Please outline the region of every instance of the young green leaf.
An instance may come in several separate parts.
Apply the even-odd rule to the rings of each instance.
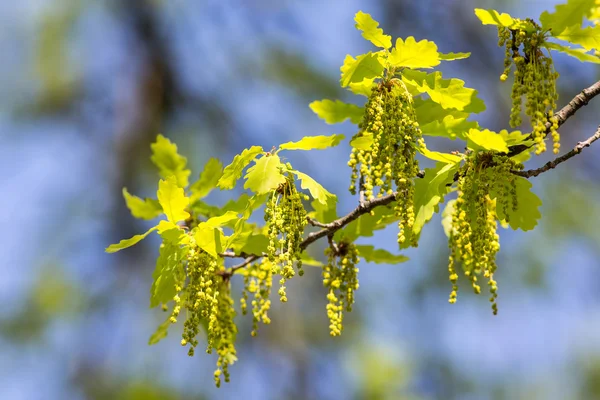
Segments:
[[[157,192],[158,200],[163,209],[164,214],[165,214],[170,222],[175,223],[179,222],[179,221],[188,219],[190,216],[186,209],[189,204],[189,198],[185,196],[184,190],[178,186],[176,179],[173,177],[167,178],[169,179],[159,181],[159,188]]]
[[[452,53],[438,53],[438,56],[440,60],[446,61],[450,61],[464,59],[468,58],[471,54],[470,52],[464,53],[456,53],[450,52]]]
[[[148,344],[153,345],[157,343],[168,335],[168,329],[172,324],[170,320],[170,315],[163,323],[159,325],[154,333],[150,336]]]
[[[188,251],[188,247],[181,247],[168,241],[163,241],[163,246],[160,247],[159,254],[155,269],[152,275],[153,279],[153,283],[150,290],[150,308],[153,308],[162,303],[167,303],[172,300],[176,293],[175,286],[182,284],[185,276],[182,261],[186,256]]]
[[[510,206],[508,209],[508,215],[505,215],[503,208],[497,203],[496,211],[499,219],[504,220],[508,218],[510,226],[514,230],[520,229],[525,231],[534,229],[537,224],[537,221],[541,218],[541,214],[538,208],[543,204],[537,195],[531,191],[533,184],[523,177],[515,177],[517,200],[517,208],[515,212]]]
[[[201,222],[194,230],[193,235],[197,245],[214,258],[218,258],[218,255],[223,252],[223,244],[225,243],[226,239],[221,229],[210,225],[205,222]]]
[[[397,39],[396,44],[388,58],[388,60],[392,66],[418,69],[419,68],[431,68],[440,64],[438,49],[436,43],[426,40],[421,40],[418,43],[412,35],[404,41],[400,38]]]
[[[190,189],[191,193],[190,200],[192,203],[197,200],[206,197],[216,186],[223,174],[223,166],[220,160],[214,158],[210,158],[205,165],[199,179],[191,185]]]
[[[409,70],[404,70],[402,76],[402,78],[405,83],[412,86],[421,93],[426,93],[430,96],[431,100],[441,105],[444,109],[453,108],[461,111],[478,113],[485,110],[485,105],[482,100],[478,98],[476,90],[464,87],[465,82],[459,79],[443,79],[441,72],[437,71],[429,74],[421,71]]]
[[[385,67],[381,64],[379,55],[375,53],[369,52],[369,53],[357,56],[356,59],[348,54],[346,57],[344,63],[340,69],[341,73],[341,77],[340,82],[342,87],[346,87],[350,85],[350,83],[356,83],[361,82],[366,78],[368,79],[380,77]]]
[[[496,133],[489,130],[472,129],[467,133],[468,143],[468,147],[474,150],[493,150],[501,152],[508,153],[508,149],[507,144],[502,135]]]
[[[550,29],[552,35],[559,35],[567,28],[576,25],[581,26],[583,22],[583,18],[591,14],[591,10],[595,4],[595,0],[568,0],[566,4],[560,4],[555,7],[555,11],[551,13],[544,11],[540,16],[540,21],[543,29]]]
[[[362,257],[366,262],[370,262],[382,264],[396,264],[408,261],[410,259],[403,255],[397,255],[393,254],[386,250],[382,249],[376,249],[371,245],[356,245],[360,257]]]
[[[376,78],[365,78],[358,82],[350,82],[349,87],[350,91],[355,94],[360,95],[367,97],[371,95],[373,87],[376,86],[375,81]]]
[[[314,211],[310,212],[308,216],[322,223],[328,223],[334,221],[337,217],[337,196],[333,195],[327,198],[327,202],[328,203],[324,204],[317,200],[312,200],[311,205]]]
[[[524,145],[531,145],[534,143],[533,140],[528,139],[530,134],[525,134],[520,131],[514,131],[508,132],[508,130],[502,130],[497,133],[501,136],[506,143],[507,146],[514,146],[523,144]]]
[[[505,13],[501,14],[494,10],[488,10],[476,8],[475,10],[475,14],[481,21],[483,25],[494,25],[507,27],[511,27],[516,22],[509,14]]]
[[[370,134],[363,132],[362,136],[358,136],[354,138],[349,142],[351,146],[361,150],[369,150],[372,145],[374,140],[372,134]]]
[[[205,223],[208,226],[216,228],[224,226],[230,222],[235,220],[239,220],[238,214],[240,213],[233,211],[228,211],[222,215],[208,219]]]
[[[170,140],[159,134],[155,143],[151,144],[152,153],[151,160],[159,169],[160,176],[165,179],[175,175],[178,186],[186,188],[188,185],[188,179],[191,172],[189,169],[186,169],[187,159],[184,157],[178,154],[177,145],[172,143]]]
[[[596,49],[600,49],[600,25],[596,25],[592,27],[583,28],[578,25],[573,25],[575,26],[568,27],[558,35],[554,35],[557,39],[567,41],[573,44],[580,45],[587,51]]]
[[[451,188],[447,185],[453,181],[454,177],[460,166],[460,163],[448,164],[438,163],[436,167],[431,169],[426,169],[424,178],[415,180],[415,199],[414,203],[415,213],[415,220],[412,233],[414,235],[419,235],[423,227],[432,217],[437,210],[438,205]]]
[[[346,137],[342,134],[334,134],[329,136],[322,135],[316,136],[309,136],[303,137],[300,141],[296,142],[288,142],[280,145],[279,148],[283,150],[313,150],[315,149],[320,150],[336,146]]]
[[[255,161],[255,165],[249,168],[245,176],[246,182],[243,189],[249,189],[258,194],[266,193],[277,188],[281,184],[285,182],[285,178],[281,171],[283,166],[278,155],[274,154],[270,155],[266,155]]]
[[[375,230],[380,230],[397,221],[398,220],[392,207],[378,207],[374,209],[372,214],[370,213],[364,214],[355,220],[348,224],[342,229],[336,232],[333,239],[339,240],[343,238],[352,241],[356,240],[359,237],[368,237],[373,236]]]
[[[235,156],[231,164],[224,168],[223,174],[217,183],[218,187],[223,190],[228,190],[233,189],[242,175],[243,171],[258,154],[263,153],[262,147],[258,146],[252,146],[251,148],[242,150],[244,151],[240,154]]]
[[[152,232],[158,228],[156,226],[151,228],[143,234],[139,234],[132,237],[128,239],[123,239],[117,244],[112,244],[105,249],[105,253],[114,253],[121,250],[132,246],[136,244],[142,240]]]
[[[414,97],[414,106],[418,121],[421,126],[436,121],[442,121],[447,116],[452,116],[456,119],[465,119],[469,116],[469,112],[461,111],[451,108],[445,109],[438,103],[428,98],[424,99],[420,97]]]
[[[445,233],[448,238],[451,234],[452,226],[452,215],[454,212],[454,207],[457,199],[453,199],[448,201],[441,215],[442,217],[441,222]]]
[[[355,18],[356,25],[355,26],[358,30],[362,31],[362,37],[374,44],[374,45],[388,50],[391,46],[391,36],[385,35],[383,29],[379,28],[379,23],[372,18],[370,14],[364,13],[360,11],[356,13]]]
[[[162,236],[164,232],[175,229],[180,230],[179,226],[175,223],[171,222],[172,221],[161,220],[156,227],[159,234]]]
[[[429,150],[425,147],[417,147],[418,151],[424,156],[429,159],[447,164],[455,164],[461,161],[462,159],[461,155],[456,155],[447,153],[443,153]]]
[[[269,240],[268,236],[264,233],[258,232],[254,232],[244,237],[241,235],[235,238],[235,240],[229,245],[233,250],[239,253],[244,252],[248,254],[261,254],[267,251],[269,244]],[[241,236],[244,239],[240,239]]]
[[[475,121],[469,121],[464,118],[456,118],[451,115],[446,115],[441,121],[437,120],[424,124],[420,124],[421,130],[423,135],[434,136],[439,136],[446,137],[452,140],[456,139],[457,137],[463,140],[466,140],[466,132],[474,128],[478,128],[479,124]]]
[[[122,192],[126,202],[126,204],[129,209],[134,217],[139,219],[150,220],[155,218],[162,214],[162,208],[157,200],[148,198],[142,199],[129,193],[126,188],[123,188]]]
[[[343,122],[347,119],[350,119],[352,123],[358,124],[361,120],[364,112],[364,107],[360,107],[356,105],[345,103],[339,100],[334,101],[326,99],[319,101],[314,101],[309,104],[310,109],[328,124],[334,124]]]
[[[315,259],[309,255],[305,252],[302,252],[301,255],[302,266],[309,266],[322,268],[324,266],[323,262],[321,262]]]
[[[548,49],[558,51],[565,54],[575,58],[582,62],[588,62],[600,64],[600,57],[592,54],[588,54],[585,49],[577,48],[573,48],[555,43],[547,42],[542,45]]]
[[[329,192],[322,186],[311,177],[301,172],[293,170],[292,172],[300,179],[301,183],[301,188],[309,190],[313,199],[317,200],[323,204],[327,204],[330,198],[335,197],[334,195]]]

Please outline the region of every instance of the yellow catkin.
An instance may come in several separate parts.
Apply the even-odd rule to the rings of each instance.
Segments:
[[[271,264],[272,273],[281,275],[280,286],[278,293],[282,302],[286,302],[287,298],[285,282],[293,277],[296,273],[293,267],[295,263],[299,276],[303,275],[300,246],[304,229],[307,224],[307,215],[302,202],[303,196],[297,191],[293,176],[290,172],[286,178],[286,181],[270,194],[265,209],[265,220],[267,224],[269,243],[267,250],[268,259]]]
[[[414,222],[414,179],[419,171],[418,162],[415,158],[417,147],[423,145],[421,132],[413,106],[412,97],[399,79],[389,79],[374,87],[367,103],[363,119],[359,127],[359,132],[353,139],[361,139],[372,144],[353,147],[348,164],[352,168],[350,192],[356,194],[357,186],[367,200],[393,193],[395,189],[398,193],[394,209],[399,219],[398,243],[402,245],[407,241]],[[411,238],[410,243],[416,246],[416,241]]]
[[[461,265],[465,276],[470,282],[475,293],[479,294],[481,290],[478,277],[482,276],[487,279],[491,295],[490,299],[494,315],[498,311],[496,302],[497,294],[497,284],[493,277],[496,270],[496,255],[500,248],[497,224],[499,211],[505,221],[509,221],[511,212],[516,211],[518,206],[516,194],[516,177],[510,171],[522,169],[522,165],[517,163],[506,156],[499,155],[492,152],[470,153],[464,165],[459,172],[458,187],[458,195],[452,216],[452,227],[449,238],[450,253],[448,270],[452,289],[449,299],[450,303],[456,303],[458,287],[457,285],[458,277],[456,266]]]
[[[328,289],[326,310],[330,323],[329,327],[331,336],[340,336],[343,329],[343,314],[344,310],[351,312],[354,301],[354,293],[359,287],[358,279],[357,275],[359,270],[357,266],[359,259],[359,254],[355,244],[344,241],[341,241],[337,246],[327,249],[328,263],[324,265],[322,273],[324,286]]]
[[[513,65],[514,65],[514,78],[511,97],[512,101],[510,124],[513,128],[521,125],[522,98],[525,97],[525,114],[530,118],[532,129],[532,135],[535,145],[535,151],[538,155],[546,150],[545,137],[548,132],[553,140],[553,151],[556,155],[560,149],[560,137],[558,131],[558,121],[554,115],[558,94],[556,88],[556,81],[558,74],[554,69],[552,58],[541,50],[546,38],[547,32],[543,31],[541,27],[531,19],[522,21],[518,19],[513,28],[498,26],[499,45],[505,48],[504,70],[500,77],[500,81],[506,81]]]

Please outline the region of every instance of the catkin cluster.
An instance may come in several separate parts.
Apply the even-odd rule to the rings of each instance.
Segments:
[[[243,270],[244,278],[244,288],[240,302],[242,312],[245,316],[248,311],[248,293],[252,294],[253,298],[251,302],[253,321],[253,328],[251,332],[251,336],[256,336],[258,331],[258,323],[270,324],[271,321],[268,315],[271,305],[270,295],[272,286],[272,279],[273,275],[272,268],[272,263],[264,258],[259,262],[254,264]]]
[[[494,278],[496,267],[496,255],[500,247],[497,230],[497,208],[501,208],[508,223],[510,210],[515,211],[518,207],[515,181],[516,177],[510,170],[520,170],[522,166],[506,156],[495,154],[491,152],[471,153],[460,171],[458,183],[458,197],[455,203],[449,240],[450,253],[449,262],[449,279],[453,285],[449,300],[450,304],[456,302],[458,287],[457,265],[461,264],[464,274],[470,281],[475,293],[479,294],[482,290],[478,283],[478,278],[482,273],[487,280],[491,295],[490,300],[494,314],[497,314],[497,284]]]
[[[372,143],[368,149],[353,147],[348,164],[352,169],[350,192],[356,194],[357,184],[367,200],[393,193],[395,184],[397,192],[396,213],[399,218],[398,243],[403,244],[406,240],[406,231],[410,230],[414,223],[414,186],[413,179],[419,172],[418,162],[415,158],[417,147],[424,144],[413,106],[412,97],[400,80],[393,78],[374,87],[365,108],[364,117],[354,138],[372,139]]]
[[[328,302],[326,309],[330,324],[330,332],[331,336],[339,336],[343,328],[342,322],[344,309],[349,312],[352,310],[352,306],[354,302],[354,291],[358,289],[359,285],[357,276],[358,272],[357,266],[359,259],[359,253],[354,244],[349,242],[341,241],[338,245],[331,248],[326,249],[325,253],[328,257],[328,263],[323,266],[323,284],[328,290],[327,298]]]
[[[530,19],[515,26],[522,26],[524,29],[513,29],[498,26],[499,46],[505,47],[504,71],[500,78],[503,82],[507,79],[513,64],[515,66],[512,90],[512,104],[510,120],[511,127],[515,127],[521,125],[522,97],[525,96],[525,114],[530,117],[532,128],[532,136],[535,142],[536,148],[535,152],[539,155],[547,149],[544,140],[547,130],[547,123],[554,143],[553,150],[556,155],[560,148],[558,129],[558,121],[554,114],[558,97],[556,89],[556,80],[559,74],[554,70],[553,61],[549,56],[545,56],[541,47],[545,40],[545,35],[540,26]]]
[[[182,347],[189,345],[188,355],[193,356],[198,343],[197,336],[202,326],[206,329],[207,337],[207,343],[206,352],[210,354],[215,349],[218,355],[217,368],[214,375],[216,384],[220,385],[220,375],[224,374],[226,382],[229,382],[228,365],[234,363],[236,353],[234,341],[237,330],[233,320],[235,313],[228,280],[223,279],[216,273],[223,270],[223,266],[218,263],[216,259],[194,245],[191,237],[191,246],[187,253],[186,279],[183,286],[176,284],[176,294],[173,298],[174,304],[170,319],[170,323],[176,323],[182,307],[186,309],[186,316],[181,343]]]
[[[280,285],[278,293],[282,302],[287,302],[285,282],[296,274],[293,267],[295,261],[299,276],[303,275],[300,246],[304,229],[307,224],[307,214],[302,202],[303,195],[298,192],[294,182],[293,175],[289,174],[286,178],[286,181],[270,194],[265,207],[265,220],[267,224],[269,241],[268,252],[268,259],[272,265],[272,274],[281,274]]]

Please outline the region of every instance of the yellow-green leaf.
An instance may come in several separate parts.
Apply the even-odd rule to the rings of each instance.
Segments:
[[[453,199],[448,201],[442,213],[442,218],[441,222],[445,233],[448,238],[451,234],[452,226],[452,215],[454,212],[454,208],[456,200],[457,199]]]
[[[429,150],[425,147],[417,147],[418,151],[424,156],[432,160],[441,162],[447,164],[454,164],[460,162],[462,159],[462,157],[458,155],[454,155],[449,153],[443,153]]]
[[[555,11],[551,13],[545,10],[540,16],[540,21],[543,29],[551,29],[551,34],[556,35],[560,34],[568,27],[575,25],[581,26],[583,22],[583,18],[590,15],[591,11],[595,4],[595,0],[569,0],[564,4],[555,5]]]
[[[510,225],[513,230],[520,229],[525,231],[534,229],[537,224],[537,221],[542,217],[539,208],[543,203],[536,194],[531,191],[533,184],[523,177],[516,177],[515,182],[517,201],[517,209],[513,211],[512,207],[508,207],[508,215],[505,215],[503,207],[497,202],[496,211],[500,220],[504,220],[508,219]]]
[[[386,250],[382,249],[376,249],[371,245],[356,245],[360,257],[361,257],[367,262],[379,263],[388,264],[396,264],[408,261],[410,259],[403,255],[399,255],[393,254]]]
[[[210,158],[205,165],[199,179],[194,183],[190,187],[191,194],[190,198],[192,203],[197,200],[206,197],[216,186],[223,174],[223,166],[220,160],[214,158]]]
[[[466,134],[470,129],[479,127],[477,121],[469,121],[465,118],[456,118],[451,115],[446,115],[441,121],[437,120],[424,124],[420,124],[421,130],[423,135],[434,136],[441,136],[446,137],[452,140],[459,138],[465,140]]]
[[[464,87],[465,82],[457,78],[445,79],[442,78],[442,73],[438,71],[428,74],[422,71],[408,70],[404,70],[402,76],[403,81],[408,85],[412,86],[421,93],[426,93],[430,96],[431,100],[441,105],[444,109],[453,108],[461,111],[478,113],[485,110],[485,105],[482,100],[478,98],[476,90]]]
[[[339,100],[334,101],[326,99],[319,101],[314,101],[309,104],[310,109],[328,124],[332,124],[344,122],[347,118],[353,123],[358,124],[362,118],[365,108],[352,104],[345,103]]]
[[[337,217],[337,198],[335,195],[331,195],[331,196],[327,198],[327,204],[322,204],[319,200],[314,200],[310,203],[314,211],[310,212],[309,215],[312,218],[322,223],[328,223],[334,221]]]
[[[153,345],[157,343],[168,335],[168,329],[172,324],[170,320],[171,316],[169,314],[169,316],[163,323],[158,326],[156,330],[150,337],[148,343],[149,345]]]
[[[596,49],[600,49],[600,25],[583,28],[579,25],[574,25],[563,30],[563,32],[554,36],[558,39],[567,41],[573,44],[580,45],[587,51]]]
[[[309,190],[313,199],[318,200],[322,204],[327,204],[330,198],[335,196],[329,192],[324,188],[310,176],[301,172],[293,170],[293,173],[300,179],[301,183],[301,188]]]
[[[588,62],[600,64],[600,57],[592,54],[588,54],[585,49],[577,48],[573,48],[555,43],[550,42],[546,42],[543,46],[549,49],[561,52],[577,59],[582,62]]]
[[[471,54],[470,52],[465,53],[459,52],[460,53],[456,53],[450,52],[452,53],[438,53],[439,60],[448,61],[464,59],[468,58]]]
[[[356,13],[355,18],[356,23],[355,27],[362,32],[362,37],[374,44],[374,45],[388,50],[391,46],[391,36],[385,35],[383,29],[379,28],[379,23],[372,18],[370,14],[364,13],[360,11]]]
[[[151,160],[159,169],[160,176],[165,179],[171,176],[176,176],[177,184],[181,187],[188,187],[188,179],[191,172],[189,169],[186,169],[187,159],[184,157],[178,154],[177,145],[172,143],[170,140],[159,134],[155,143],[151,144],[152,153]]]
[[[157,306],[161,303],[165,304],[172,300],[174,296],[177,292],[175,288],[176,285],[182,285],[185,276],[182,260],[186,257],[189,247],[182,247],[176,242],[163,240],[163,244],[159,250],[159,256],[156,262],[155,270],[152,275],[153,279],[153,283],[150,290],[150,307],[153,308]]]
[[[235,156],[231,164],[224,168],[222,177],[218,181],[217,185],[220,189],[227,190],[233,189],[242,175],[243,171],[257,155],[263,152],[262,146],[253,146],[249,149],[244,149],[242,153]]]
[[[128,239],[123,239],[117,244],[112,244],[105,249],[105,252],[110,253],[114,253],[121,250],[132,246],[136,244],[142,240],[152,232],[156,230],[158,227],[153,227],[143,234],[139,234],[132,237]]]
[[[300,260],[302,261],[302,265],[305,266],[319,267],[319,268],[323,267],[323,262],[318,261],[316,260],[305,252],[302,252],[301,255]]]
[[[451,116],[457,119],[465,119],[469,116],[468,112],[456,110],[451,108],[445,109],[439,104],[428,98],[424,99],[421,97],[415,97],[413,102],[418,121],[421,126],[437,121],[443,121],[446,116]]]
[[[369,150],[372,145],[374,140],[372,134],[363,132],[362,136],[358,136],[354,138],[349,142],[351,146],[360,150]]]
[[[291,142],[285,143],[280,145],[279,148],[283,150],[311,150],[315,149],[320,150],[336,146],[346,137],[342,134],[334,134],[329,136],[322,135],[316,136],[307,136],[303,138],[297,142]]]
[[[179,222],[179,221],[188,219],[190,215],[186,210],[189,204],[189,198],[185,196],[184,189],[178,186],[175,177],[171,177],[167,179],[159,181],[159,188],[157,192],[158,200],[163,209],[164,214],[165,214],[170,222],[175,223]]]
[[[211,226],[205,222],[201,222],[194,230],[194,238],[198,246],[214,258],[217,258],[219,253],[222,253],[223,249],[223,244],[225,241],[225,237],[223,233],[219,228]]]
[[[266,193],[277,188],[281,184],[285,182],[285,178],[281,171],[283,166],[278,155],[274,154],[270,155],[266,155],[255,161],[255,165],[249,168],[245,176],[246,182],[243,189],[249,189],[258,194]]]
[[[424,226],[438,209],[438,204],[443,201],[444,196],[448,193],[449,189],[447,184],[452,182],[455,174],[460,167],[460,163],[452,164],[448,164],[438,163],[435,168],[426,169],[424,178],[415,180],[415,199],[414,203],[415,213],[415,221],[413,226],[412,235],[418,236]]]
[[[494,10],[488,10],[476,8],[475,10],[475,14],[481,21],[483,25],[494,25],[507,27],[511,27],[515,22],[515,21],[509,14],[505,13],[501,13],[501,14]]]
[[[467,137],[469,141],[469,148],[476,150],[482,149],[485,150],[493,150],[501,152],[508,153],[508,149],[507,144],[503,137],[499,134],[488,130],[471,129],[467,134]]]
[[[370,96],[372,92],[372,88],[376,85],[374,81],[377,78],[366,78],[358,82],[352,82],[348,85],[351,92],[358,95],[362,95],[366,97]]]
[[[529,134],[525,134],[520,131],[514,131],[508,132],[508,130],[501,130],[498,134],[502,137],[508,146],[525,145],[531,145],[535,142],[529,139]]]
[[[221,227],[234,220],[239,220],[238,214],[240,213],[233,211],[227,211],[222,215],[208,219],[205,223],[208,226],[215,228]]]
[[[391,65],[396,67],[417,68],[431,68],[440,64],[440,60],[437,45],[433,42],[426,40],[422,40],[417,43],[413,36],[409,36],[405,41],[400,38],[398,38],[394,47],[388,59]]]
[[[161,235],[165,232],[169,230],[175,229],[179,229],[179,226],[175,223],[170,221],[162,220],[161,220],[156,227],[159,234],[161,234]]]
[[[162,214],[162,208],[157,200],[148,198],[142,199],[129,193],[125,187],[122,192],[126,202],[126,204],[129,209],[134,217],[139,219],[150,220],[155,218]]]
[[[369,52],[369,53],[357,56],[356,59],[350,55],[346,56],[344,63],[340,69],[341,75],[340,83],[342,87],[346,87],[353,83],[361,82],[365,79],[372,79],[381,76],[384,68],[380,61],[379,55],[375,53]]]

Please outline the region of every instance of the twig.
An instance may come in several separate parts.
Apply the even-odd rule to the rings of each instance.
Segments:
[[[595,134],[584,141],[577,144],[572,150],[565,154],[547,163],[543,166],[539,168],[525,171],[512,171],[512,173],[526,178],[535,177],[542,173],[554,168],[561,163],[573,157],[581,152],[585,148],[590,146],[594,142],[600,138],[600,125],[595,133]]]
[[[322,237],[333,234],[346,225],[379,206],[387,205],[395,200],[397,193],[393,193],[388,195],[368,201],[358,205],[355,209],[348,214],[328,224],[322,224],[326,226],[320,231],[310,233],[301,243],[300,246],[301,250],[305,249],[311,244]]]
[[[228,270],[221,271],[216,274],[223,276],[223,279],[228,279],[238,270],[245,267],[251,263],[263,257],[262,255],[252,255],[248,257],[247,257],[243,262],[234,266],[233,266]]]
[[[307,215],[307,220],[312,226],[324,228],[327,227],[327,224],[322,223],[315,220],[308,216]]]
[[[329,247],[333,250],[333,254],[338,255],[339,253],[339,249],[338,247],[333,240],[333,234],[329,234],[327,237],[328,239]]]
[[[358,206],[348,214],[329,223],[322,223],[307,217],[307,221],[312,225],[323,229],[311,233],[300,243],[300,249],[304,250],[315,241],[326,236],[332,238],[334,233],[365,214],[370,212],[377,207],[387,205],[396,200],[397,192],[368,201],[361,200]],[[583,90],[577,95],[565,106],[555,114],[559,126],[561,125],[592,99],[600,94],[600,80],[591,86]],[[600,126],[594,135],[576,146],[573,150],[535,170],[521,171],[513,171],[513,173],[527,178],[536,176],[556,166],[577,154],[600,138]],[[225,279],[228,279],[238,270],[265,256],[265,254],[260,255],[228,252],[223,252],[221,257],[246,257],[244,261],[219,274]],[[511,146],[508,156],[514,156],[527,150],[529,146],[523,145]],[[424,171],[420,171],[416,176],[422,179],[425,175]],[[548,122],[546,136],[549,131],[550,126]],[[458,180],[458,175],[455,175],[454,180]]]

